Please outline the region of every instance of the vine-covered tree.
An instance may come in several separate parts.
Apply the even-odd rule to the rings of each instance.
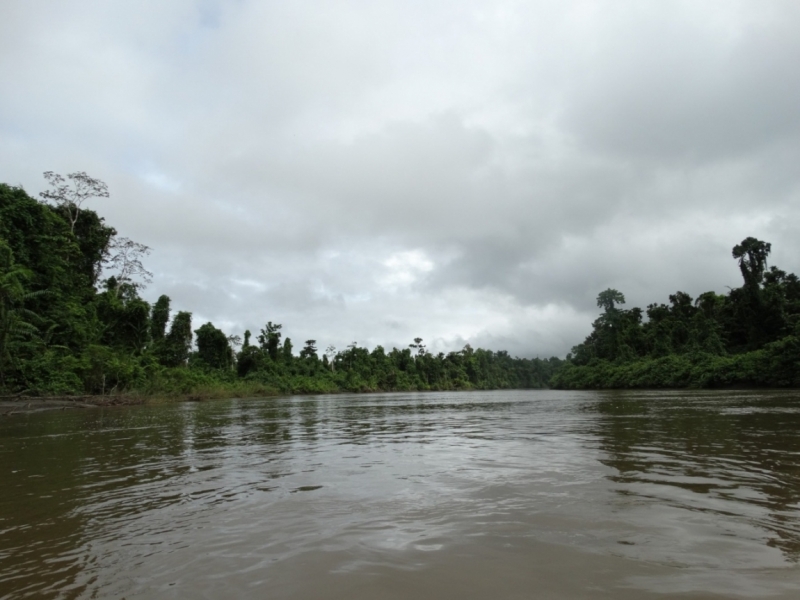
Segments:
[[[233,353],[228,338],[222,330],[216,328],[210,321],[195,330],[197,349],[197,356],[204,366],[214,369],[227,369],[231,367],[233,363]]]
[[[293,345],[291,341],[291,338],[287,337],[284,341],[281,354],[282,354],[282,360],[285,365],[290,365],[294,357],[293,356]]]
[[[181,311],[176,314],[169,331],[164,340],[162,361],[165,366],[174,367],[185,366],[187,363],[192,343],[191,312]]]
[[[169,320],[170,312],[170,305],[171,301],[168,295],[161,295],[153,306],[151,317],[151,337],[154,343],[162,342],[166,334],[166,327]]]
[[[762,282],[767,263],[767,258],[771,251],[771,244],[766,242],[761,241],[753,237],[747,237],[739,244],[735,246],[732,251],[733,258],[738,259],[741,272],[745,282],[745,286],[749,288],[754,288],[759,286]]]

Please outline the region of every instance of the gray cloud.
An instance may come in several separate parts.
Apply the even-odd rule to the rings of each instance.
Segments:
[[[52,2],[11,0],[0,7],[0,76],[8,93],[0,94],[0,180],[21,185],[34,194],[44,187],[40,172],[85,170],[109,183],[113,197],[93,205],[121,233],[154,247],[149,265],[157,276],[146,297],[168,293],[175,304],[234,333],[278,320],[296,343],[312,337],[321,343],[403,345],[419,334],[433,350],[450,350],[469,342],[528,356],[565,352],[589,331],[596,293],[610,286],[624,291],[630,304],[645,305],[680,289],[693,294],[740,284],[730,248],[748,234],[773,242],[775,264],[797,272],[800,136],[798,63],[800,11],[794,2],[593,2],[533,3],[502,1],[256,3],[239,1]]]

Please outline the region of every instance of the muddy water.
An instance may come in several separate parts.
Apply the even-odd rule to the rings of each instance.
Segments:
[[[0,420],[0,598],[388,598],[795,598],[800,596],[800,394],[755,392],[583,393],[539,391],[298,397],[20,415]]]

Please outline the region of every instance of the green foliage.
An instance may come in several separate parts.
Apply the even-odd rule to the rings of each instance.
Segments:
[[[316,345],[316,340],[307,340],[303,348],[300,353],[300,359],[310,359],[314,361],[318,360],[317,350]]]
[[[640,309],[625,311],[614,308],[614,303],[625,300],[616,290],[607,290],[598,296],[598,306],[606,310],[594,323],[593,330],[583,343],[573,348],[567,365],[554,375],[550,385],[560,388],[587,388],[765,386],[783,387],[800,385],[800,343],[797,336],[800,330],[800,279],[773,266],[767,271],[766,261],[771,249],[771,244],[749,237],[733,248],[733,257],[738,259],[744,282],[742,287],[731,290],[727,296],[706,292],[694,300],[683,291],[669,296],[669,304],[650,304],[647,309],[647,321],[642,322]]]
[[[265,366],[265,353],[259,348],[245,344],[237,357],[237,373],[239,377],[246,377],[252,371],[263,370]]]
[[[293,346],[291,342],[291,339],[287,337],[283,344],[282,353],[282,360],[284,364],[290,364],[293,360]]]
[[[164,339],[159,352],[161,364],[168,367],[178,367],[187,365],[192,343],[191,313],[184,311],[177,313],[171,325],[169,332]]]
[[[73,233],[62,211],[34,200],[21,189],[0,184],[0,236],[11,249],[16,263],[31,273],[26,285],[30,292],[48,292],[30,297],[24,307],[37,315],[41,321],[39,326],[42,331],[49,331],[48,344],[68,346],[77,353],[87,345],[95,342],[102,328],[96,320],[94,301],[96,292],[94,285],[103,262],[109,241],[116,231],[108,226],[93,211],[83,210]]]
[[[25,285],[31,276],[30,271],[20,266],[15,264],[12,250],[4,240],[0,237],[0,384],[5,388],[8,369],[15,367],[15,357],[22,353],[22,342],[27,338],[38,333],[37,329],[30,319],[35,319],[36,315],[23,307],[25,301],[31,299],[34,294],[27,291]]]
[[[161,295],[153,306],[151,317],[151,337],[154,343],[162,342],[166,334],[166,326],[169,320],[170,312],[170,298],[165,295]]]
[[[624,310],[625,296],[612,288],[599,293],[596,303],[602,311],[584,342],[574,347],[566,362],[556,359],[524,359],[467,345],[458,352],[431,354],[419,336],[404,349],[364,348],[354,342],[340,352],[330,345],[320,357],[316,340],[307,340],[296,358],[290,338],[283,340],[282,325],[268,321],[252,346],[249,330],[239,353],[233,351],[239,337],[229,337],[209,322],[196,329],[197,350],[192,352],[191,312],[179,311],[170,322],[170,297],[162,295],[152,307],[137,294],[150,275],[141,261],[150,248],[117,235],[96,213],[81,206],[86,197],[108,197],[106,185],[80,172],[64,177],[48,173],[52,189],[42,195],[48,204],[31,198],[22,189],[0,184],[0,389],[3,393],[68,394],[101,394],[135,390],[148,394],[188,394],[206,397],[271,393],[328,393],[342,391],[445,390],[557,387],[568,388],[762,386],[800,386],[800,279],[773,266],[766,268],[771,244],[748,237],[731,251],[743,275],[743,286],[723,295],[708,291],[694,300],[683,291],[670,295],[668,303]],[[104,266],[116,271],[97,289]]]
[[[741,272],[745,282],[745,286],[751,288],[757,288],[762,282],[767,259],[771,251],[771,244],[755,239],[757,238],[749,237],[733,248],[732,253],[733,258],[738,259]]]
[[[233,364],[233,353],[226,335],[209,322],[200,327],[195,331],[197,346],[197,358],[201,366],[207,367],[213,369],[230,369]]]
[[[279,353],[282,325],[272,323],[270,320],[265,327],[261,329],[258,338],[261,350],[265,352],[273,361],[277,362],[280,357]]]
[[[103,328],[99,343],[135,354],[142,354],[150,341],[151,324],[150,319],[150,304],[138,297],[135,287],[124,285],[119,287],[109,287],[105,293],[98,294],[95,303],[97,316]]]
[[[598,295],[597,302],[597,306],[604,309],[605,312],[608,313],[615,310],[615,304],[624,304],[625,300],[624,295],[620,292],[614,289],[609,288]]]
[[[459,352],[432,354],[418,337],[407,348],[386,350],[381,345],[371,350],[354,343],[339,352],[332,345],[319,354],[316,340],[307,340],[296,357],[291,340],[283,337],[282,325],[269,321],[252,344],[250,331],[246,331],[240,352],[233,352],[239,338],[229,336],[209,322],[195,330],[197,347],[193,353],[191,313],[180,310],[170,322],[171,298],[162,294],[153,306],[139,296],[140,288],[151,278],[142,261],[150,249],[126,238],[116,238],[117,231],[82,203],[89,197],[108,197],[107,185],[81,172],[64,177],[49,172],[45,175],[52,188],[42,194],[43,202],[31,198],[22,189],[0,184],[0,389],[1,393],[64,394],[106,394],[120,392],[207,397],[232,394],[297,393],[329,393],[343,391],[441,390],[544,387],[563,361],[513,358],[506,353],[465,347]],[[618,291],[611,295],[607,326],[613,328],[626,321],[613,306],[624,301]],[[775,286],[789,285],[786,280],[774,275]],[[613,353],[618,347],[612,342],[604,352]],[[104,271],[114,274],[101,281]]]

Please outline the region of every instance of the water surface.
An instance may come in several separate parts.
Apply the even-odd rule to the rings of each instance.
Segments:
[[[240,400],[22,415],[0,420],[0,598],[403,598],[422,596],[442,598],[800,598],[800,395],[793,392],[608,392],[514,391],[492,392],[325,396]]]

